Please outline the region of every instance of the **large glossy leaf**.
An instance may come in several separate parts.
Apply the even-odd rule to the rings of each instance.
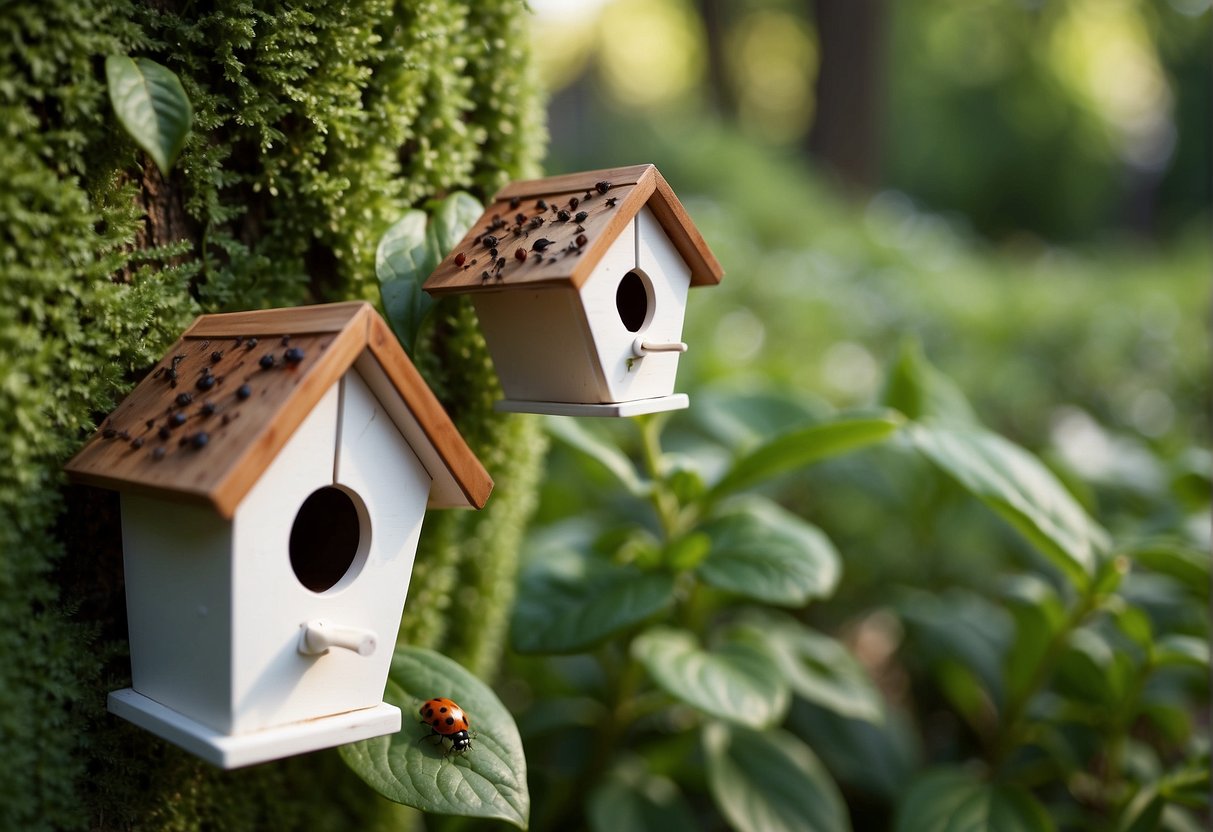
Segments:
[[[884,713],[880,695],[862,667],[843,645],[828,636],[810,629],[791,617],[768,615],[737,628],[736,637],[762,646],[770,652],[794,692],[806,700],[850,718],[880,722]]]
[[[795,736],[782,731],[759,732],[721,723],[709,723],[703,733],[709,788],[716,805],[732,827],[740,832],[844,832],[851,828],[845,804],[835,783],[809,748]]]
[[[634,496],[644,497],[650,490],[648,483],[642,480],[632,462],[619,449],[597,437],[578,424],[576,419],[561,418],[548,418],[545,423],[548,431],[553,437],[598,463],[604,469],[612,475]]]
[[[923,454],[1016,528],[1078,586],[1085,586],[1094,572],[1101,553],[1105,552],[1108,544],[1106,533],[1094,522],[1054,476],[1038,459],[1023,449],[994,434],[978,430],[960,430],[914,425],[906,429],[914,444]]]
[[[645,572],[629,567],[619,566],[573,552],[554,551],[529,563],[520,576],[520,588],[511,624],[511,643],[515,650],[525,653],[571,653],[585,650],[665,609],[673,603],[675,578],[670,574]]]
[[[396,648],[384,699],[404,711],[404,727],[399,733],[342,746],[342,758],[363,780],[387,798],[430,813],[501,819],[524,829],[528,823],[530,799],[527,785],[526,762],[519,734],[508,711],[489,687],[447,657],[429,650],[404,646]],[[472,747],[464,754],[447,754],[449,745],[427,738],[431,731],[416,719],[420,703],[437,695],[453,699],[465,709],[474,732]]]
[[[435,302],[421,287],[442,259],[463,237],[482,212],[481,204],[465,192],[455,192],[443,200],[430,205],[431,215],[419,210],[409,210],[382,235],[376,250],[375,267],[387,320],[405,349],[412,353],[420,327]]]
[[[192,106],[176,74],[160,64],[145,58],[132,59],[125,56],[111,55],[106,58],[106,77],[111,102],[119,122],[134,141],[150,155],[161,172],[167,177],[188,136],[192,122]]]
[[[710,492],[712,498],[717,499],[727,494],[750,487],[789,471],[884,440],[898,429],[905,420],[898,414],[886,411],[876,415],[846,416],[796,429],[774,437],[738,458]]]
[[[636,770],[616,773],[591,794],[587,814],[591,831],[602,832],[697,832],[700,827],[674,782],[667,778],[647,771]]]
[[[698,575],[705,583],[766,603],[788,606],[802,606],[811,599],[826,597],[833,592],[841,572],[839,555],[830,541],[821,530],[765,499],[753,498],[732,506],[705,526],[703,530],[711,540],[711,547],[706,558],[698,567]]]
[[[633,655],[640,661],[656,684],[672,696],[706,713],[724,720],[757,728],[773,725],[783,717],[789,702],[789,690],[776,665],[768,653],[747,643],[729,642],[710,652],[701,648],[692,633],[668,628],[655,628],[639,636],[633,643]]]
[[[896,817],[894,832],[1046,832],[1056,827],[1045,809],[1027,792],[1017,787],[991,784],[980,780],[969,772],[953,770],[933,772],[920,780],[905,793]]]

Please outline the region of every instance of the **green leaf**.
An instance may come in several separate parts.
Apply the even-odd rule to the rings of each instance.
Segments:
[[[1171,634],[1158,639],[1153,650],[1153,663],[1157,666],[1189,666],[1208,670],[1210,663],[1210,649],[1208,641],[1202,638],[1178,634]]]
[[[617,772],[591,794],[587,814],[590,827],[595,832],[617,832],[622,829],[637,832],[696,832],[700,827],[674,782],[668,778],[638,768]]]
[[[669,607],[674,601],[675,576],[665,573],[647,573],[628,567],[621,567],[572,552],[551,552],[529,563],[520,576],[520,588],[511,623],[511,645],[521,653],[569,653],[583,651]]]
[[[111,55],[106,58],[106,77],[111,102],[118,120],[131,138],[150,155],[162,174],[167,177],[190,132],[193,113],[191,104],[176,74],[162,65],[145,58],[132,59],[125,56]]]
[[[702,529],[712,539],[711,549],[697,571],[700,578],[710,585],[767,603],[788,606],[802,606],[810,600],[829,596],[837,584],[841,571],[839,555],[830,541],[818,528],[785,511],[772,502],[759,498],[752,498],[729,508]]]
[[[1150,570],[1173,578],[1191,593],[1207,603],[1210,595],[1210,571],[1213,560],[1209,557],[1209,553],[1177,541],[1146,541],[1124,551],[1135,562]]]
[[[961,589],[951,589],[937,594],[910,590],[903,594],[895,607],[913,633],[915,647],[935,669],[936,676],[948,672],[946,668],[952,663],[970,672],[996,703],[1004,699],[1003,661],[1013,636],[1011,618],[1005,610],[980,595]],[[949,681],[958,682],[953,672]],[[948,680],[938,678],[941,684]]]
[[[884,440],[898,429],[904,421],[900,415],[888,411],[879,416],[847,416],[797,429],[773,438],[738,458],[709,493],[711,499],[718,499],[729,493],[751,487],[786,472]]]
[[[456,191],[443,200],[429,203],[431,218],[427,233],[429,245],[437,263],[447,256],[459,243],[483,213],[483,206],[478,200],[466,192]]]
[[[711,652],[701,649],[692,633],[668,628],[654,628],[638,636],[632,646],[633,656],[644,666],[655,683],[672,696],[706,713],[724,720],[758,728],[774,724],[781,719],[789,704],[789,690],[773,660],[767,652],[745,643],[727,642]]]
[[[342,746],[341,756],[354,772],[383,796],[425,812],[500,819],[525,829],[528,823],[530,800],[527,784],[526,763],[519,734],[511,716],[491,688],[451,660],[433,651],[400,645],[393,657],[384,699],[404,711],[404,728],[396,734]],[[471,748],[464,755],[446,754],[442,744],[427,739],[431,731],[416,719],[420,703],[436,695],[452,698],[466,710],[474,734]]]
[[[883,716],[883,705],[880,695],[859,663],[842,644],[827,636],[809,629],[791,617],[772,616],[764,616],[756,623],[744,625],[736,632],[751,643],[764,646],[772,655],[794,693],[808,701],[850,718],[879,722]]]
[[[801,740],[783,731],[759,732],[715,722],[705,726],[703,733],[709,788],[715,803],[730,825],[740,832],[844,832],[851,829],[846,807],[836,785],[814,754]]]
[[[906,784],[919,768],[923,754],[917,730],[901,712],[893,709],[883,710],[880,722],[851,719],[801,699],[793,703],[789,718],[791,729],[814,749],[834,776],[841,782],[863,793],[890,802],[906,788]]]
[[[1044,832],[1055,829],[1055,825],[1044,808],[1027,792],[1015,786],[995,785],[981,781],[969,772],[953,770],[937,770],[917,782],[905,794],[896,816],[895,832],[1027,832]]]
[[[1004,579],[1003,598],[1014,620],[1015,633],[1008,643],[1004,662],[1007,698],[1014,700],[1027,690],[1054,637],[1066,624],[1066,611],[1063,603],[1053,588],[1044,580],[1033,575],[1019,575]]]
[[[906,430],[919,451],[1012,525],[1043,553],[1077,586],[1085,586],[1095,572],[1098,556],[1107,549],[1107,533],[1096,524],[1046,467],[1035,457],[1023,449],[994,434],[977,430],[955,430],[914,425]]]
[[[436,303],[422,288],[424,282],[442,260],[458,243],[483,212],[481,205],[467,193],[455,192],[442,201],[431,204],[433,218],[419,210],[409,210],[382,235],[376,250],[375,267],[387,320],[406,351],[412,352],[423,321]]]
[[[411,353],[422,321],[435,302],[421,287],[438,262],[433,253],[426,234],[427,217],[421,210],[410,210],[383,234],[376,249],[375,267],[386,317],[401,344]]]
[[[590,433],[573,419],[561,418],[548,418],[545,423],[550,435],[577,451],[595,461],[616,478],[633,496],[644,497],[649,493],[650,485],[641,479],[633,463],[618,449]]]
[[[915,340],[908,340],[902,344],[899,354],[890,369],[881,403],[895,409],[912,420],[955,425],[978,425],[978,419],[960,388],[928,361],[923,353],[921,343]]]

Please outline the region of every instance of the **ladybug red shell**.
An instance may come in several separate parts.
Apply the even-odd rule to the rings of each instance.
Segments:
[[[419,711],[423,723],[431,728],[431,736],[437,735],[451,740],[452,744],[451,752],[459,753],[467,752],[472,742],[469,732],[470,723],[462,708],[449,698],[432,698],[422,704]]]

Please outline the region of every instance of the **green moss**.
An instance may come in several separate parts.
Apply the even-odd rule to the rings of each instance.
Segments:
[[[403,209],[456,186],[484,195],[510,177],[534,172],[544,139],[521,28],[521,0],[468,5],[450,0],[420,2],[141,4],[90,0],[8,4],[0,18],[0,341],[0,562],[0,712],[7,774],[0,786],[0,829],[366,829],[398,816],[326,754],[222,774],[104,712],[105,692],[128,682],[116,504],[104,493],[77,488],[67,511],[60,466],[197,312],[374,296],[374,242]],[[178,72],[195,108],[195,130],[167,183],[121,132],[110,113],[101,64],[112,52],[148,56]],[[427,520],[428,559],[420,561],[409,615],[434,618],[434,644],[457,632],[453,642],[481,668],[490,668],[500,638],[495,625],[478,636],[445,626],[465,609],[462,596],[445,591],[470,558],[492,557],[488,544],[462,545],[472,516],[446,512]],[[521,428],[459,400],[473,383],[475,396],[492,396],[492,369],[482,362],[480,374],[464,379],[439,362],[428,371],[478,448]],[[477,607],[497,621],[508,598],[509,543],[499,542],[493,568],[475,578]],[[528,472],[538,464],[540,442],[521,436],[515,458],[492,460],[520,482],[498,492],[526,516]],[[433,342],[443,356],[483,350],[472,317],[464,314]]]

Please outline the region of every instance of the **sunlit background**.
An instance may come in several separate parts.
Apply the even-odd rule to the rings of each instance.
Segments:
[[[1029,443],[1074,437],[1079,413],[1134,442],[1181,444],[1204,431],[1205,319],[1210,269],[1210,0],[822,0],[813,4],[783,0],[599,0],[577,3],[535,0],[532,36],[543,82],[550,92],[551,172],[655,161],[684,200],[728,272],[721,289],[693,293],[687,382],[779,385],[849,406],[873,399],[890,356],[908,336],[923,341],[930,358],[959,379],[993,425]]]
[[[542,78],[550,94],[548,173],[654,161],[670,181],[727,271],[720,287],[692,291],[677,389],[692,394],[692,420],[720,394],[750,391],[824,409],[864,407],[879,403],[890,365],[906,350],[919,350],[963,389],[983,423],[1041,454],[1095,511],[1124,510],[1123,523],[1181,524],[1198,541],[1208,542],[1208,312],[1210,305],[1210,116],[1213,34],[1210,0],[817,0],[601,0],[578,3],[535,0],[532,36]],[[874,557],[871,577],[915,566],[889,531],[889,560]],[[566,492],[545,493],[540,522],[579,510]],[[847,486],[873,494],[866,483],[837,485],[822,509],[841,516]],[[848,573],[862,585],[865,564],[850,564]],[[855,517],[857,535],[870,527],[871,517]]]

